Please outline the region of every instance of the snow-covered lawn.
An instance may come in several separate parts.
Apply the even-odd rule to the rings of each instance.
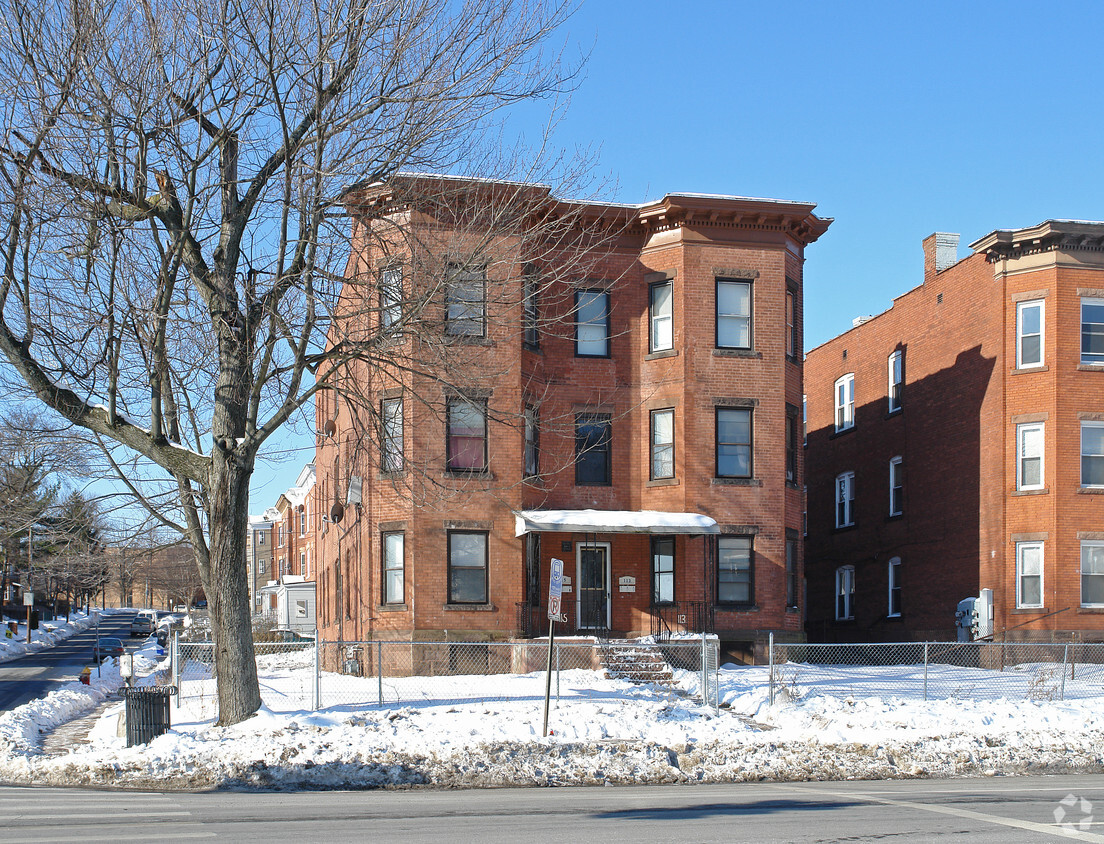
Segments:
[[[85,745],[66,756],[45,758],[38,751],[36,735],[75,709],[71,695],[83,695],[86,704],[120,679],[107,671],[99,689],[76,686],[55,692],[48,700],[0,717],[0,781],[176,787],[375,787],[425,785],[441,787],[910,777],[1104,770],[1104,697],[1060,702],[1015,698],[981,701],[962,698],[925,702],[915,696],[835,697],[795,683],[770,706],[765,667],[732,667],[721,672],[721,709],[716,712],[693,701],[697,675],[681,674],[679,690],[637,686],[586,671],[564,671],[550,717],[553,736],[541,738],[544,676],[539,674],[455,678],[456,682],[487,684],[486,702],[364,705],[340,704],[314,713],[304,708],[278,712],[313,682],[313,661],[309,651],[261,659],[262,692],[267,704],[256,717],[230,728],[214,727],[214,684],[174,705],[172,731],[143,747],[127,749],[117,727],[123,704],[110,706]],[[861,692],[862,683],[884,682],[886,690],[896,687],[878,674],[900,669],[839,667]],[[435,678],[430,700],[441,701],[440,678]]]
[[[18,631],[9,637],[7,623],[0,629],[0,663],[13,659],[19,656],[53,646],[58,642],[90,627],[94,622],[93,616],[78,612],[74,612],[68,621],[64,619],[42,622],[37,630],[31,630],[31,643],[27,643],[26,621],[18,625]]]

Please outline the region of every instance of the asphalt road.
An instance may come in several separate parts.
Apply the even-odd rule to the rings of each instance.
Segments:
[[[94,665],[93,649],[96,639],[96,626],[50,647],[0,664],[0,712],[6,711],[43,696],[59,686],[77,679],[85,666]],[[142,640],[129,638],[130,624],[136,612],[102,614],[99,629],[100,636],[113,636],[122,639],[128,651],[133,651]]]
[[[173,793],[0,788],[0,832],[4,841],[71,842],[187,841],[209,839],[238,842],[478,842],[482,844],[548,842],[780,842],[963,841],[972,844],[1015,844],[1053,840],[1104,842],[1104,775],[960,780],[584,788],[508,789],[477,791],[335,792],[264,793],[246,792]]]

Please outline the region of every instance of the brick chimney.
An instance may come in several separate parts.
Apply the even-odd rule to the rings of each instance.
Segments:
[[[960,235],[956,233],[935,232],[923,240],[924,262],[924,277],[925,281],[942,271],[954,265],[958,260],[958,244]]]

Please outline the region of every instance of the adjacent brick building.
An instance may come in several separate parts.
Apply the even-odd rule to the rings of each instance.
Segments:
[[[803,636],[801,551],[802,459],[800,444],[803,249],[825,232],[831,220],[816,217],[811,204],[721,196],[675,195],[637,206],[563,203],[532,186],[550,205],[612,235],[612,243],[585,273],[536,287],[532,281],[554,275],[555,254],[544,265],[515,262],[507,245],[487,246],[494,255],[478,266],[444,267],[436,322],[398,328],[387,342],[409,365],[354,361],[344,383],[361,391],[358,405],[329,390],[318,395],[317,487],[325,516],[317,537],[320,634],[327,639],[500,639],[543,634],[551,558],[565,562],[562,633],[625,635],[704,630],[717,633],[732,653],[750,655],[772,630],[790,639]],[[371,185],[350,194],[354,249],[347,276],[361,280],[355,292],[346,284],[344,316],[364,338],[402,316],[396,292],[425,289],[420,269],[474,239],[470,229],[462,235],[429,204],[396,200],[391,185]],[[471,373],[472,385],[440,382],[416,354],[426,330],[445,333]],[[380,233],[401,218],[402,241]]]
[[[1035,227],[994,232],[971,244],[972,255],[957,260],[958,235],[935,234],[924,241],[924,282],[895,300],[891,308],[809,352],[806,359],[808,633],[813,640],[873,641],[953,638],[956,603],[989,588],[994,594],[994,635],[1005,639],[1104,638],[1104,322],[1104,223],[1049,221]]]

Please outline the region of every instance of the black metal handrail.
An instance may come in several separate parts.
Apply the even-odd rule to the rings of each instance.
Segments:
[[[651,634],[661,641],[669,640],[673,633],[713,633],[714,622],[711,607],[704,601],[678,601],[669,603],[653,604],[649,607],[651,618]]]

